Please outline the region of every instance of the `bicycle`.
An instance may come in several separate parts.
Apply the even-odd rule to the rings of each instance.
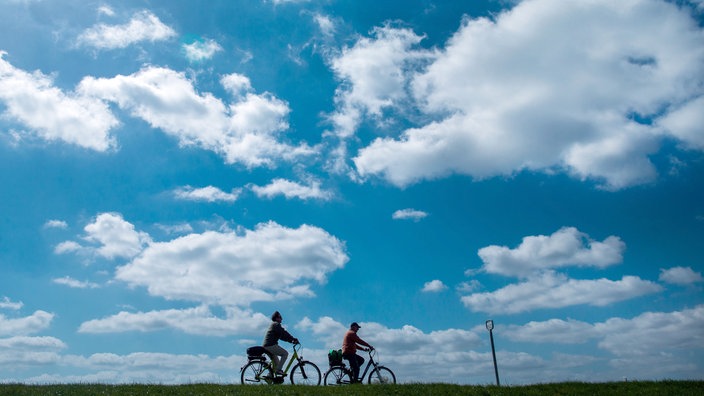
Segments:
[[[303,360],[302,356],[298,354],[298,350],[301,348],[300,344],[294,344],[293,353],[282,375],[277,375],[273,367],[274,361],[271,357],[270,353],[262,346],[255,346],[247,349],[248,361],[241,369],[241,384],[246,385],[261,385],[282,384],[286,377],[294,362],[298,362],[293,367],[289,376],[291,384],[310,385],[319,385],[321,381],[321,373],[318,367],[313,363],[309,361]],[[271,362],[267,362],[268,355]]]
[[[375,349],[365,349],[364,351],[368,352],[369,358],[363,373],[361,375],[358,382],[362,383],[370,368],[373,367],[367,379],[368,384],[396,384],[396,378],[393,372],[388,368],[375,361],[373,357],[377,354]],[[343,363],[332,365],[324,375],[324,385],[331,386],[347,385],[352,383],[352,371]]]

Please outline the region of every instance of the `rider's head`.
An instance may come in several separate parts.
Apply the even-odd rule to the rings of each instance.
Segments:
[[[356,332],[357,331],[362,327],[356,322],[354,322],[350,325],[350,329]]]
[[[271,317],[272,321],[276,321],[280,322],[282,321],[282,317],[280,313],[277,311],[275,311],[272,315]]]

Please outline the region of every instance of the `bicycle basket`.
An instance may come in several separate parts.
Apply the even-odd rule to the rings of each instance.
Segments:
[[[266,360],[266,351],[264,347],[260,346],[253,346],[248,348],[247,348],[246,352],[249,360],[256,360],[254,359],[262,360]]]
[[[328,357],[330,366],[336,366],[343,365],[342,357],[342,353],[341,349],[335,350],[336,349],[331,349],[328,354]]]

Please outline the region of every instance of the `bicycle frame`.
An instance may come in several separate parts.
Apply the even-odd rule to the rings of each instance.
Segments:
[[[372,365],[375,369],[378,365],[378,363],[374,361],[373,356],[374,355],[375,355],[376,350],[371,350],[367,351],[369,355],[369,359],[365,368],[364,371],[359,378],[360,382],[361,381],[366,377],[369,370]],[[351,372],[351,366],[350,368],[350,374]]]
[[[285,369],[283,370],[284,374],[284,378],[287,375],[294,362],[294,361],[299,362],[303,359],[300,356],[299,358],[298,351],[301,347],[300,344],[294,344],[293,347],[293,353],[287,364]],[[272,361],[269,366],[271,367]]]

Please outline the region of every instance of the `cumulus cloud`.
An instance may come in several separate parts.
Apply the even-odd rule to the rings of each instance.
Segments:
[[[392,215],[392,219],[399,220],[404,220],[408,219],[418,221],[428,216],[426,212],[409,208],[404,209],[395,211]]]
[[[193,308],[185,309],[171,309],[167,310],[131,313],[126,311],[101,319],[95,319],[82,323],[79,328],[79,332],[86,333],[112,333],[138,331],[147,332],[168,329],[176,329],[188,334],[211,336],[255,335],[259,336],[266,328],[270,322],[269,318],[262,314],[231,307],[226,307],[226,317],[222,318],[215,316],[206,305]]]
[[[423,287],[421,291],[424,292],[440,292],[447,289],[447,287],[442,281],[438,280],[431,280],[433,281],[426,282]]]
[[[363,116],[367,115],[379,119],[384,109],[397,106],[399,101],[405,97],[409,69],[421,59],[427,57],[426,51],[413,49],[423,38],[408,29],[399,29],[388,27],[374,28],[372,33],[374,38],[361,38],[350,48],[345,48],[340,55],[331,60],[333,70],[338,78],[345,83],[336,93],[335,101],[339,109],[329,117],[335,128],[335,133],[342,138],[348,138],[354,134]]]
[[[101,49],[116,49],[128,47],[130,45],[143,41],[150,41],[152,42],[166,40],[176,36],[176,32],[171,28],[160,21],[158,17],[148,11],[137,12],[128,23],[121,25],[114,25],[98,24],[86,30],[80,34],[77,40],[80,45]]]
[[[657,358],[652,355],[652,351],[681,351],[700,350],[704,349],[704,339],[701,335],[701,330],[704,326],[704,305],[699,305],[694,308],[671,312],[646,312],[632,319],[612,318],[602,323],[595,324],[595,328],[603,335],[603,339],[598,344],[600,348],[607,350],[617,356],[635,361],[642,357]]]
[[[602,322],[590,323],[569,319],[552,319],[540,322],[533,321],[523,325],[510,325],[500,329],[502,335],[515,342],[577,344],[595,341],[599,348],[610,353],[616,358],[610,360],[611,365],[633,367],[629,372],[638,373],[636,377],[644,376],[658,378],[664,378],[682,369],[691,372],[691,367],[682,367],[681,357],[686,351],[704,350],[704,342],[700,334],[704,324],[704,306],[699,305],[694,308],[671,312],[645,312],[633,318],[611,318]]]
[[[134,225],[124,220],[121,214],[117,213],[103,213],[98,215],[93,223],[87,225],[84,229],[86,232],[85,240],[92,243],[96,243],[100,245],[95,249],[95,253],[103,257],[110,259],[119,257],[124,258],[130,258],[140,253],[145,246],[151,242],[149,235],[143,232],[136,231]]]
[[[701,126],[704,125],[704,96],[685,103],[659,120],[659,124],[671,134],[680,140],[686,148],[696,150],[704,150],[704,128]]]
[[[461,298],[462,303],[468,308],[475,312],[483,312],[495,314],[513,314],[540,309],[550,309],[563,308],[576,305],[605,306],[612,303],[625,300],[652,293],[660,292],[662,287],[654,283],[635,276],[625,276],[620,280],[599,279],[593,280],[583,280],[571,279],[564,275],[550,271],[531,277],[520,283],[512,284],[491,292],[469,294]]]
[[[704,279],[701,273],[695,271],[690,267],[675,267],[667,269],[661,269],[660,272],[659,280],[667,283],[681,285],[687,285],[704,282]]]
[[[213,57],[216,53],[222,51],[223,49],[216,41],[211,39],[203,40],[196,41],[190,44],[183,44],[183,49],[185,53],[187,59],[191,62],[195,62],[209,59]]]
[[[258,95],[251,92],[236,97],[234,102],[227,105],[209,93],[202,94],[196,91],[194,83],[186,78],[185,74],[166,68],[148,66],[128,76],[121,75],[111,78],[85,77],[78,87],[81,93],[112,102],[168,134],[176,137],[182,146],[195,146],[221,154],[227,163],[242,163],[248,167],[273,166],[282,159],[291,161],[314,152],[306,145],[292,146],[277,140],[281,131],[289,128],[286,118],[290,110],[287,103],[267,93]],[[227,89],[232,87],[232,78],[223,78],[222,82]]]
[[[6,373],[19,367],[32,366],[43,366],[57,363],[61,361],[61,356],[59,352],[67,347],[64,342],[54,337],[33,337],[21,335],[0,339],[0,365]]]
[[[63,376],[53,375],[45,375],[33,378],[33,382],[44,383],[65,382],[72,383],[124,383],[128,384],[141,383],[181,384],[188,383],[233,383],[239,380],[238,376],[232,373],[232,367],[239,367],[246,358],[240,355],[218,356],[161,353],[143,352],[138,352],[122,355],[111,353],[97,353],[86,357],[71,355],[63,357],[60,363],[64,366],[79,368],[81,372],[88,372],[88,374]]]
[[[32,315],[26,317],[14,318],[8,318],[4,315],[0,314],[0,336],[11,336],[33,334],[44,330],[48,328],[54,318],[54,314],[39,310],[34,312]]]
[[[256,301],[272,301],[295,297],[312,295],[311,282],[324,283],[328,273],[343,267],[348,260],[343,242],[318,227],[303,225],[297,228],[288,228],[273,222],[259,224],[254,230],[245,230],[241,233],[207,231],[201,234],[190,234],[170,241],[151,243],[131,262],[116,269],[116,279],[126,282],[133,286],[146,286],[150,294],[170,299],[176,299],[228,306],[244,306]]]
[[[38,71],[30,73],[16,68],[3,59],[5,52],[0,50],[0,101],[5,107],[4,116],[19,123],[27,128],[36,136],[47,141],[59,141],[102,152],[116,147],[116,142],[110,134],[111,129],[118,125],[118,121],[110,111],[107,105],[100,100],[74,92],[66,93],[53,85],[53,78]]]
[[[509,325],[500,332],[511,340],[519,342],[544,343],[577,344],[585,343],[592,339],[599,337],[599,333],[592,324],[572,319],[552,319],[540,322],[532,321],[523,325]]]
[[[492,245],[479,249],[478,254],[484,263],[483,270],[489,273],[511,276],[524,277],[540,271],[569,266],[584,266],[602,268],[622,262],[625,243],[615,236],[609,236],[602,242],[591,240],[588,235],[572,227],[564,227],[549,236],[540,235],[524,237],[521,244],[516,249],[511,249],[505,246]]]
[[[308,185],[301,184],[296,182],[280,178],[276,178],[269,184],[264,186],[252,185],[250,187],[253,192],[259,197],[272,198],[276,196],[281,195],[288,199],[297,198],[304,200],[310,199],[329,200],[333,197],[333,193],[325,190],[321,188],[321,183],[316,180],[309,180]]]
[[[174,192],[175,197],[179,199],[193,201],[217,202],[219,201],[231,203],[236,201],[241,193],[241,189],[233,189],[230,193],[225,192],[214,186],[208,186],[201,188],[196,188],[189,186],[185,186],[177,189]]]
[[[333,118],[339,130],[352,134],[364,112],[375,114],[406,99],[413,99],[424,114],[435,117],[434,121],[404,131],[398,136],[380,137],[359,151],[353,160],[360,176],[379,176],[400,187],[426,179],[433,179],[457,173],[480,179],[527,170],[553,172],[560,169],[582,180],[595,180],[602,188],[613,190],[653,181],[658,173],[648,157],[659,150],[660,142],[668,135],[681,140],[686,146],[701,150],[701,92],[704,43],[701,30],[692,19],[689,8],[662,1],[592,1],[587,4],[554,0],[527,0],[493,18],[464,19],[461,27],[439,52],[433,53],[433,63],[411,74],[403,72],[402,63],[420,51],[410,48],[420,37],[406,30],[377,30],[374,38],[364,38],[335,61],[333,70],[352,86],[338,91],[338,111]],[[412,89],[412,98],[404,97],[405,79]],[[375,48],[384,48],[385,57],[375,56]],[[402,44],[387,49],[388,42]],[[637,122],[642,118],[653,122]]]

